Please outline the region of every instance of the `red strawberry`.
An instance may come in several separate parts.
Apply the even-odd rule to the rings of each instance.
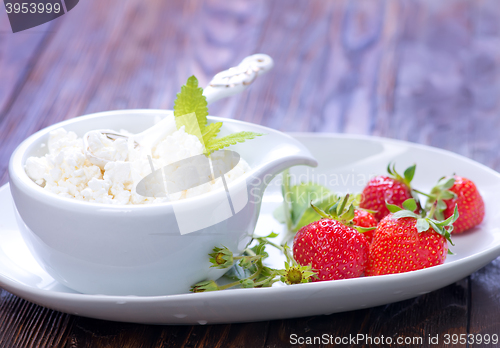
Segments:
[[[302,266],[311,265],[313,270],[317,272],[319,278],[312,281],[320,281],[353,278],[361,276],[365,270],[368,259],[368,251],[369,245],[367,240],[357,231],[353,228],[345,225],[338,221],[330,219],[322,219],[301,228],[294,237],[293,255],[295,260]]]
[[[453,234],[459,234],[481,223],[485,214],[485,206],[482,198],[474,183],[470,180],[459,176],[455,176],[455,182],[453,186],[450,190],[456,194],[457,198],[445,201],[447,207],[444,213],[444,218],[447,218],[452,215],[455,204],[458,205],[458,209],[460,216],[454,224]]]
[[[395,171],[395,166],[391,167],[390,163],[387,169],[391,176],[376,176],[370,180],[364,189],[361,196],[360,207],[369,210],[375,211],[374,216],[379,221],[390,213],[386,206],[386,202],[401,207],[404,201],[412,197],[412,192],[410,184],[415,172],[416,164],[406,169],[403,177]]]
[[[481,223],[485,214],[485,209],[484,202],[474,183],[469,179],[458,176],[451,177],[453,178],[446,177],[439,180],[437,185],[432,190],[427,203],[427,207],[432,210],[437,220],[443,220],[452,215],[455,205],[457,205],[460,216],[454,224],[454,228],[451,234],[459,234]]]
[[[353,220],[354,225],[361,227],[376,227],[377,225],[377,221],[373,215],[369,212],[365,210],[361,209],[355,209],[354,213],[355,213]],[[374,230],[370,230],[363,233],[363,234],[369,243],[371,243],[373,235]]]
[[[369,250],[369,260],[365,274],[369,276],[398,273],[406,272],[430,267],[444,263],[448,252],[447,239],[450,243],[448,229],[458,217],[458,212],[455,208],[454,214],[448,219],[444,221],[439,221],[428,218],[423,218],[413,212],[417,205],[412,198],[403,203],[407,211],[394,206],[390,207],[394,213],[387,216],[380,222],[374,234],[373,240]]]
[[[349,194],[329,208],[329,214],[313,206],[316,211],[325,218],[301,228],[294,237],[293,258],[302,266],[311,265],[313,270],[317,272],[319,278],[315,281],[355,278],[363,274],[367,263],[369,243],[354,227],[353,219],[355,215],[354,207],[351,203],[347,210],[344,209],[349,199]]]

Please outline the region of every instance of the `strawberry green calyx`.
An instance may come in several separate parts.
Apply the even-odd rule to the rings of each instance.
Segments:
[[[356,226],[353,221],[355,214],[355,210],[354,205],[350,199],[350,195],[348,194],[341,198],[328,209],[328,213],[316,207],[311,203],[312,208],[321,216],[324,218],[335,220],[340,222],[345,225],[353,228],[357,230],[361,233],[373,230],[377,227],[366,227]]]
[[[390,175],[396,180],[400,182],[405,184],[410,190],[411,188],[411,182],[413,179],[416,169],[416,164],[413,165],[409,167],[404,171],[403,176],[402,176],[396,171],[395,167],[395,163],[390,162],[388,165],[387,170]]]
[[[416,219],[416,228],[419,233],[425,232],[431,228],[437,233],[443,236],[452,245],[454,245],[451,239],[450,233],[453,231],[453,223],[458,219],[459,215],[457,206],[455,206],[454,214],[447,219],[442,221],[439,221],[432,218],[432,213],[428,214],[425,218],[413,212],[418,207],[414,199],[407,199],[403,204],[403,209],[395,205],[387,204],[387,207],[392,214],[393,212],[392,219],[408,218],[412,218]]]
[[[448,205],[443,201],[452,199],[457,198],[457,194],[450,190],[455,183],[455,177],[443,177],[438,180],[438,183],[434,186],[429,194],[417,191],[417,192],[422,194],[428,197],[425,209],[429,211],[428,216],[435,219],[440,220],[444,220],[444,212]]]
[[[312,277],[317,277],[315,272],[312,271],[311,265],[302,266],[297,263],[294,258],[289,247],[285,243],[283,250],[287,259],[285,262],[285,270],[281,270],[281,281],[286,284],[289,285],[302,283],[306,283],[312,281]]]
[[[209,254],[210,258],[209,262],[213,263],[211,267],[222,269],[232,267],[234,262],[233,255],[233,254],[227,247],[219,248],[218,247],[214,247],[213,251],[214,252]]]
[[[190,291],[195,293],[202,292],[212,291],[219,290],[219,288],[215,281],[211,280],[208,280],[197,283],[191,287]]]

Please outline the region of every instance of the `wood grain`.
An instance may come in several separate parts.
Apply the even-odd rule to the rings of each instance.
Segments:
[[[86,0],[57,20],[15,35],[10,33],[5,13],[0,13],[0,185],[8,181],[6,170],[9,156],[16,146],[30,134],[53,123],[87,113],[124,108],[171,108],[178,87],[193,73],[204,86],[216,72],[238,64],[247,55],[260,51],[275,58],[276,68],[258,80],[243,94],[218,102],[210,107],[211,114],[254,122],[285,131],[339,132],[378,135],[441,147],[465,155],[499,171],[500,89],[500,8],[496,0],[421,0],[381,0],[337,1],[261,0],[116,1]],[[429,347],[427,336],[470,333],[499,333],[500,263],[498,259],[470,277],[444,288],[416,298],[384,306],[332,315],[244,324],[200,326],[151,326],[102,321],[55,312],[25,301],[3,290],[0,294],[0,347],[290,347],[290,334],[306,336],[363,334],[377,336],[425,338],[422,347]]]
[[[58,20],[40,26],[32,30],[23,32],[13,35],[6,12],[2,9],[0,12],[0,82],[0,117],[0,121],[8,111],[26,82],[39,56],[44,50],[50,40],[52,34],[59,22]]]

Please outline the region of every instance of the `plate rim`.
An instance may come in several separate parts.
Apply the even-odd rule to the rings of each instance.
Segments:
[[[190,293],[154,296],[132,296],[98,295],[63,292],[37,288],[23,283],[3,274],[0,269],[0,286],[10,292],[31,302],[59,311],[73,314],[63,309],[65,303],[86,303],[90,301],[96,304],[124,301],[130,306],[148,303],[157,303],[168,304],[174,302],[193,300],[192,296],[196,296],[198,301],[215,300],[220,298],[239,297],[244,292],[248,295],[258,294],[263,297],[270,294],[279,293],[289,294],[302,293],[305,287],[314,291],[325,289],[332,291],[339,287],[359,286],[391,282],[395,279],[399,282],[404,282],[408,280],[423,279],[442,272],[446,272],[450,268],[460,267],[469,264],[471,260],[482,260],[474,270],[480,269],[500,255],[500,243],[481,251],[457,260],[437,266],[410,272],[372,277],[363,277],[338,281],[331,281],[300,284],[290,287],[284,286],[268,288],[250,289],[231,289],[220,292],[207,292],[195,294]],[[500,173],[482,164],[464,156],[451,151],[431,146],[407,141],[375,136],[352,134],[329,133],[289,132],[288,134],[299,140],[306,138],[333,138],[358,139],[371,141],[395,143],[441,153],[475,165],[495,176],[500,184]],[[0,187],[0,195],[4,194],[4,190],[8,190],[10,196],[10,185],[7,183]],[[52,300],[60,301],[60,306],[47,305],[43,303]],[[88,317],[102,318],[98,316],[90,316]],[[77,315],[88,316],[84,314]],[[173,323],[170,321],[164,323]]]

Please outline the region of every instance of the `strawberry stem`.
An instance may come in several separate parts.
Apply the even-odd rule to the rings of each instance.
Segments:
[[[413,189],[413,191],[414,191],[425,196],[429,198],[433,198],[433,196],[429,194],[428,194],[416,189]]]
[[[437,207],[437,202],[433,204],[432,205],[426,217],[427,218],[432,219],[436,211]]]

